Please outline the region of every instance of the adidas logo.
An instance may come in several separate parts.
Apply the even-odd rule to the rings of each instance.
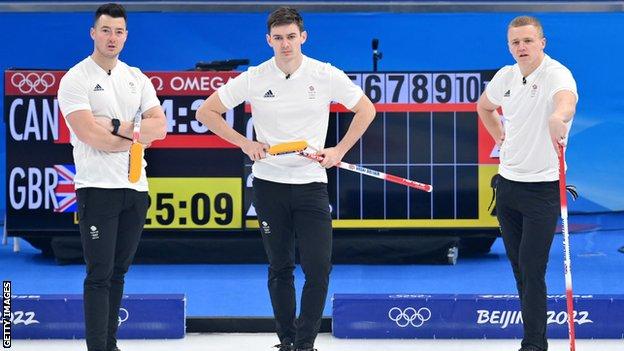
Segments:
[[[504,97],[510,97],[510,90],[507,90],[504,95]]]
[[[93,91],[104,91],[104,89],[98,84],[97,83]]]
[[[269,90],[264,94],[264,98],[274,98],[275,96],[271,90]]]

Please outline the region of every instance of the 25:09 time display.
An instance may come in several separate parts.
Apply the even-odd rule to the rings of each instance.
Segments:
[[[224,229],[241,227],[241,204],[241,178],[150,178],[149,207],[145,225],[146,229],[172,228],[189,229],[204,229],[217,228]]]
[[[190,219],[192,224],[201,226],[206,225],[212,220],[219,225],[226,225],[231,223],[233,218],[233,200],[231,195],[226,193],[220,193],[215,196],[212,203],[209,195],[202,193],[196,193],[191,197],[190,202],[183,200],[179,200],[176,205],[173,193],[157,193],[156,200],[153,204],[152,196],[148,196],[150,208],[154,204],[156,214],[154,219],[157,224],[164,226],[168,226],[174,223],[176,219],[176,207],[184,209],[190,204]],[[187,225],[187,217],[177,217],[179,225]],[[146,225],[150,225],[152,220],[149,216],[146,220]]]

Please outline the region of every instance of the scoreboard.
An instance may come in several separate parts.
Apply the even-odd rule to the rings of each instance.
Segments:
[[[495,71],[477,71],[473,72],[430,72],[348,73],[351,80],[360,87],[376,106],[377,116],[359,142],[346,154],[344,161],[398,176],[433,185],[433,192],[428,193],[337,168],[328,169],[328,186],[334,228],[362,228],[373,229],[396,228],[495,228],[499,225],[489,206],[493,196],[490,179],[497,173],[498,159],[490,156],[496,146],[481,123],[476,112],[476,102]],[[354,114],[340,105],[332,105],[326,146],[335,146],[346,132]],[[251,163],[247,158],[245,166],[247,199],[251,198]],[[257,226],[253,204],[247,200],[247,227]]]
[[[335,229],[430,228],[494,228],[499,225],[488,208],[492,197],[491,179],[496,172],[498,160],[492,157],[494,144],[476,115],[476,101],[495,71],[461,72],[357,72],[348,74],[354,83],[360,86],[376,105],[377,116],[367,132],[345,157],[347,162],[433,185],[435,191],[427,193],[335,168],[328,171],[331,210]],[[168,138],[153,143],[146,151],[147,170],[150,186],[150,203],[145,230],[174,235],[184,232],[203,233],[237,231],[257,228],[252,198],[251,162],[239,149],[220,138],[194,119],[195,113],[205,98],[238,73],[234,72],[147,72],[160,98],[168,123]],[[58,106],[56,95],[63,71],[5,71],[4,117],[7,133],[7,195],[5,227],[9,234],[23,236],[42,234],[47,235],[76,232],[76,198],[73,184],[74,168],[68,130]],[[326,146],[334,146],[346,131],[354,115],[339,104],[332,104]],[[226,122],[244,135],[253,138],[253,124],[249,106],[244,104],[223,115]]]

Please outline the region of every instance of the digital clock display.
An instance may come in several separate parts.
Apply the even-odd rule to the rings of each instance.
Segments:
[[[193,229],[203,228],[212,229],[221,228],[225,229],[240,228],[242,221],[242,203],[241,178],[221,178],[217,177],[203,178],[177,178],[148,178],[150,189],[149,194],[150,204],[146,220],[146,229],[162,228]]]

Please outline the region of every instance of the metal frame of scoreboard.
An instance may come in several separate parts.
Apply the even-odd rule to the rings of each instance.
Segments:
[[[418,72],[348,73],[352,80],[361,87],[376,105],[378,116],[362,139],[345,157],[345,161],[435,185],[434,192],[429,194],[334,169],[329,171],[330,200],[335,229],[387,230],[426,230],[440,228],[472,231],[476,229],[491,230],[499,226],[489,207],[492,196],[491,179],[496,172],[497,159],[491,156],[495,147],[476,116],[476,101],[494,71],[468,72]],[[205,98],[238,72],[153,72],[148,74],[157,91],[168,121],[168,137],[154,143],[146,153],[150,186],[150,205],[146,227],[149,233],[165,234],[191,232],[196,236],[198,231],[226,233],[257,228],[251,196],[250,163],[236,147],[219,138],[194,119],[194,113]],[[74,172],[69,134],[55,97],[63,71],[5,71],[4,117],[7,128],[7,175],[6,230],[10,236],[60,235],[77,232],[75,211],[76,201],[72,183]],[[334,145],[349,126],[353,114],[339,105],[332,105],[327,145]],[[243,105],[224,115],[228,123],[243,134],[253,137],[253,125]]]

